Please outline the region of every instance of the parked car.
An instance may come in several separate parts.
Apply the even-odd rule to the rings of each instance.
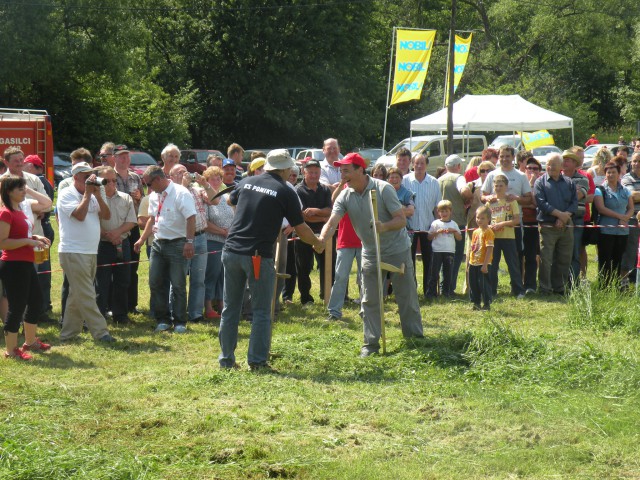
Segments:
[[[146,152],[138,151],[130,151],[130,156],[131,160],[130,169],[137,173],[142,179],[142,176],[147,167],[151,165],[158,165],[158,163],[151,155]]]
[[[457,154],[465,159],[469,159],[474,156],[480,156],[482,152],[487,146],[486,137],[482,135],[462,135],[458,134],[453,136],[453,148],[451,152],[447,148],[447,135],[433,135],[417,136],[403,140],[395,146],[385,155],[378,158],[376,164],[381,163],[388,168],[396,165],[396,153],[399,149],[404,147],[409,149],[413,155],[420,153],[428,156],[429,160],[427,171],[429,174],[434,175],[438,167],[444,166],[444,162],[447,156],[451,154]]]
[[[267,149],[262,148],[258,149],[249,149],[244,151],[243,159],[242,163],[245,164],[250,164],[251,160],[251,153],[254,152],[261,152],[267,155],[271,149]]]
[[[296,147],[283,147],[281,148],[286,148],[289,152],[292,158],[295,159],[300,151],[309,149],[312,147],[306,147],[298,146]]]
[[[519,135],[502,135],[495,137],[488,147],[498,149],[504,145],[509,145],[515,149],[516,153],[523,149],[521,138]]]
[[[584,160],[583,164],[582,169],[586,169],[591,168],[593,160],[594,155],[600,148],[605,147],[611,151],[614,157],[616,155],[618,150],[623,145],[613,144],[595,144],[585,148],[584,154]],[[631,147],[627,147],[627,148],[632,150]]]
[[[71,166],[70,154],[65,152],[54,152],[53,160],[54,162],[54,180],[56,188],[60,182],[66,178],[71,176]]]
[[[299,167],[303,165],[302,160],[308,157],[312,158],[319,161],[323,161],[325,157],[322,149],[314,148],[303,150],[298,152],[297,156],[295,158],[296,163]],[[339,153],[339,158],[342,159],[343,155]]]
[[[224,159],[225,155],[218,150],[212,149],[188,149],[184,150],[181,150],[181,158],[180,162],[186,166],[192,160],[206,167],[207,160],[210,155],[221,155]]]
[[[548,155],[553,153],[557,153],[562,154],[563,150],[558,147],[554,145],[547,146],[543,146],[534,148],[531,151],[533,155],[541,164],[543,169],[546,169],[546,164]]]
[[[385,150],[378,148],[367,148],[363,147],[361,148],[357,148],[352,151],[359,153],[369,164],[369,168],[374,167],[376,162],[378,158],[387,154]]]

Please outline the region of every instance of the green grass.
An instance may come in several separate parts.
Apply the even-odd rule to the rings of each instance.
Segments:
[[[193,325],[187,335],[152,334],[152,321],[138,315],[133,326],[111,328],[119,342],[113,346],[98,346],[87,334],[76,344],[58,346],[56,326],[43,328],[42,337],[53,340],[54,348],[30,364],[0,361],[0,479],[176,479],[296,478],[307,479],[558,478],[640,478],[638,437],[640,375],[637,332],[638,302],[634,296],[600,291],[584,286],[569,299],[535,296],[520,302],[508,297],[508,277],[501,275],[500,295],[489,312],[472,312],[466,299],[422,305],[425,340],[406,342],[400,334],[396,304],[387,303],[388,355],[360,360],[358,354],[362,339],[362,325],[354,305],[345,306],[345,322],[326,324],[324,310],[319,303],[310,307],[292,306],[275,323],[273,343],[275,374],[253,374],[246,369],[228,372],[217,369],[217,324]],[[238,360],[246,359],[249,324],[241,322]],[[141,263],[141,307],[149,301],[146,280],[147,263]],[[55,273],[56,307],[61,274]]]

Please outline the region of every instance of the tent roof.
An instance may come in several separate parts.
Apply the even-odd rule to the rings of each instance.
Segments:
[[[453,104],[453,123],[455,131],[521,131],[528,130],[572,128],[574,124],[572,118],[547,110],[525,100],[518,95],[466,95],[461,99]],[[439,111],[411,122],[410,127],[411,131],[438,131],[447,129],[447,109],[445,108]]]

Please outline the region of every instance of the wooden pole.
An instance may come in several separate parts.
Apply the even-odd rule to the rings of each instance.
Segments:
[[[383,278],[381,264],[380,241],[379,234],[377,230],[376,222],[378,221],[377,196],[377,192],[374,188],[369,191],[370,201],[370,206],[373,222],[372,228],[373,228],[376,253],[376,266],[378,282],[379,306],[379,311],[381,326],[382,353],[386,355],[386,334],[384,316],[384,311]]]
[[[324,305],[328,306],[330,298],[332,286],[333,270],[333,238],[331,237],[326,240],[325,244],[324,257]]]

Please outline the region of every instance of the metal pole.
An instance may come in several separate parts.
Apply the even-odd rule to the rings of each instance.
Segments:
[[[451,18],[449,40],[449,48],[448,79],[447,86],[449,94],[448,96],[447,113],[447,153],[450,154],[453,150],[453,113],[454,81],[454,65],[455,61],[454,56],[456,16],[456,0],[452,0],[451,11]]]
[[[391,45],[390,60],[388,82],[387,97],[385,107],[385,116],[383,134],[382,150],[385,151],[387,124],[389,107],[391,84],[391,79],[393,63],[393,55],[395,42],[396,28],[397,27],[393,27],[392,40]]]

